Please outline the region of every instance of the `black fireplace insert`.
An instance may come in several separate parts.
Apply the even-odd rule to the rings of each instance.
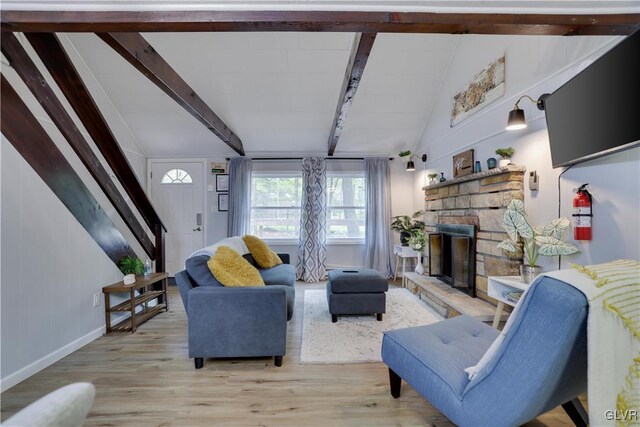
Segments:
[[[443,282],[475,298],[475,263],[476,251],[475,246],[476,230],[474,225],[456,224],[437,224],[435,233],[429,233],[429,275],[437,278]]]

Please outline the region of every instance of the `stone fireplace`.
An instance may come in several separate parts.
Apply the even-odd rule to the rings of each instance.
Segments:
[[[425,195],[425,219],[427,234],[441,236],[443,227],[452,226],[454,236],[453,243],[446,243],[443,237],[439,237],[441,242],[434,241],[433,249],[427,245],[428,254],[424,266],[434,266],[437,278],[454,284],[454,288],[496,304],[487,294],[487,276],[497,276],[518,275],[521,259],[511,259],[495,246],[507,236],[502,226],[502,219],[507,206],[514,199],[524,200],[524,186],[523,182],[525,167],[510,165],[508,166],[449,180],[424,187]],[[473,253],[475,258],[456,266],[444,265],[442,250],[450,252],[456,251],[458,260],[464,259],[463,252]],[[466,277],[464,273],[469,273],[472,284],[465,288],[464,283]],[[465,236],[474,238],[469,240],[458,238]],[[446,245],[453,245],[453,249]]]

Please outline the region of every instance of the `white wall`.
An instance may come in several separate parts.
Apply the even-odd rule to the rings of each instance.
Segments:
[[[104,330],[104,302],[93,308],[93,294],[98,292],[102,301],[101,287],[121,280],[122,276],[118,269],[67,209],[4,137],[1,144],[1,259],[0,290],[2,297],[0,306],[1,332],[1,391],[5,390],[101,335]],[[29,107],[104,210],[140,257],[144,258],[144,253],[124,223],[71,148],[13,70],[3,66],[3,73]],[[69,48],[68,53],[76,65],[118,140],[123,142],[125,152],[139,179],[143,182],[146,168],[145,157],[111,103],[73,50]],[[83,127],[79,126],[91,146],[95,147]],[[71,115],[78,122],[67,103],[63,101]],[[62,101],[64,97],[56,90]]]
[[[413,175],[405,170],[407,164],[397,159],[390,162],[391,170],[392,215],[411,214],[413,207],[413,200],[411,192]],[[364,263],[364,243],[328,243],[327,264],[329,268],[346,267],[362,267]],[[226,237],[228,213],[217,212],[217,192],[208,192],[208,224],[206,245],[210,245]],[[296,161],[256,161],[253,165],[254,171],[301,171],[301,163]],[[270,245],[275,252],[282,253],[288,253],[291,258],[291,263],[295,264],[297,257],[297,242],[276,243],[271,240]],[[363,170],[362,161],[328,161],[328,170]],[[208,174],[207,184],[215,186],[215,175]],[[216,161],[224,161],[224,158],[210,158],[207,162]]]
[[[481,161],[483,170],[487,168],[486,159],[494,156],[495,148],[511,146],[517,150],[512,163],[525,165],[528,171],[537,171],[540,176],[540,188],[538,192],[530,192],[525,181],[525,202],[530,221],[534,224],[544,224],[558,215],[558,201],[557,178],[562,169],[552,169],[549,145],[544,114],[531,103],[524,101],[519,105],[525,110],[529,126],[526,130],[509,132],[504,130],[508,113],[519,96],[527,94],[535,98],[545,92],[552,92],[615,44],[619,37],[530,37],[464,36],[458,46],[438,96],[438,100],[416,151],[428,153],[427,171],[416,175],[414,183],[414,208],[424,207],[421,189],[425,172],[445,172],[445,177],[452,178],[452,156],[456,153],[472,147],[475,151],[475,159]],[[583,253],[563,259],[563,266],[569,266],[568,262],[595,263],[618,258],[640,258],[638,213],[640,206],[637,196],[640,192],[640,149],[637,148],[575,166],[563,175],[561,188],[562,216],[571,216],[572,188],[588,181],[594,188],[595,196],[593,228],[594,238],[590,243],[577,243]],[[506,53],[506,92],[504,96],[453,128],[449,127],[450,98],[478,71],[503,53]],[[548,270],[557,269],[557,259],[542,258],[542,265]]]

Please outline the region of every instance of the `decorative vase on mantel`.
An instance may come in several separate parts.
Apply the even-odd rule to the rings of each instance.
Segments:
[[[525,283],[528,284],[532,283],[535,278],[542,273],[543,269],[541,266],[536,265],[530,266],[532,265],[522,264],[520,267],[521,280]]]
[[[507,159],[503,158],[504,159],[500,159],[498,163],[499,167],[502,168],[508,166],[510,163],[511,165],[511,159]]]

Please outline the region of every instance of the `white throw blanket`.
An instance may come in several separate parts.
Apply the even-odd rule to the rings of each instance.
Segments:
[[[562,270],[544,274],[569,284],[584,293],[589,302],[588,330],[588,402],[590,426],[615,426],[638,425],[640,414],[639,400],[640,366],[640,262],[621,260],[602,264]],[[633,421],[633,413],[635,409],[637,416]]]
[[[237,236],[233,236],[221,240],[213,245],[200,249],[191,254],[189,258],[200,255],[205,255],[212,256],[216,252],[217,248],[221,246],[225,246],[229,247],[239,253],[240,255],[244,255],[249,253],[248,247],[246,245],[242,237]]]

